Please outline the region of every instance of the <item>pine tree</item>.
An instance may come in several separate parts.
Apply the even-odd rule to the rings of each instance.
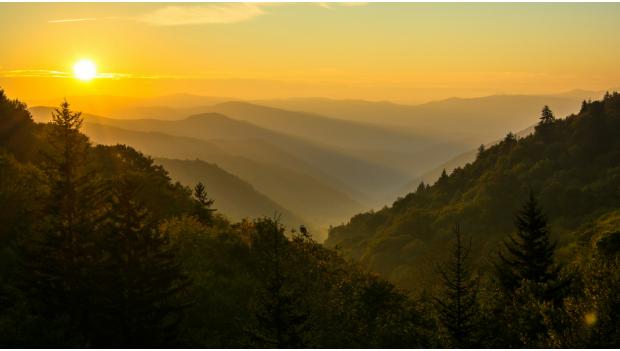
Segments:
[[[588,104],[586,100],[583,100],[581,106],[579,113],[583,113],[587,110],[588,106]]]
[[[485,151],[485,147],[484,144],[481,144],[478,149],[477,154],[478,159],[484,152]]]
[[[512,236],[505,243],[505,252],[499,252],[499,262],[495,265],[498,281],[503,291],[509,295],[525,281],[536,283],[546,283],[558,280],[559,267],[554,264],[554,255],[555,243],[550,242],[550,236],[546,217],[543,213],[533,192],[529,193],[529,198],[516,218],[516,236]]]
[[[252,309],[255,321],[247,330],[253,346],[279,348],[300,348],[305,346],[304,335],[308,317],[303,307],[303,292],[297,279],[305,277],[297,277],[291,263],[292,259],[290,243],[284,234],[284,230],[276,219],[264,219],[255,222],[255,234],[252,240],[252,245],[258,259],[257,265],[259,270],[260,286],[255,303]]]
[[[73,329],[80,333],[84,343],[88,344],[94,292],[93,288],[95,276],[93,272],[98,259],[95,242],[103,210],[100,206],[101,188],[96,176],[87,170],[87,154],[89,147],[88,139],[79,132],[82,122],[81,113],[71,111],[69,104],[65,101],[52,113],[53,121],[49,127],[49,142],[52,148],[51,152],[44,154],[45,160],[44,170],[46,174],[50,194],[44,201],[46,216],[40,229],[40,240],[36,243],[23,248],[24,276],[24,288],[38,304],[36,308],[45,318],[57,320],[64,319],[67,329]]]
[[[503,141],[505,144],[509,145],[513,145],[517,140],[517,138],[515,134],[511,132],[509,132],[505,137]]]
[[[95,347],[158,347],[175,345],[179,324],[183,314],[184,305],[180,295],[188,282],[182,271],[174,250],[169,246],[168,238],[157,230],[157,224],[146,209],[137,199],[136,194],[140,187],[139,182],[128,175],[123,175],[114,182],[111,199],[111,210],[107,222],[107,231],[102,243],[107,256],[102,264],[101,280],[98,284],[102,298],[98,310],[96,333],[93,343]]]
[[[442,172],[436,183],[439,184],[443,184],[447,182],[448,181],[448,177],[445,167],[442,171]]]
[[[213,221],[213,213],[217,210],[210,207],[214,204],[214,199],[209,199],[205,188],[202,182],[198,182],[194,189],[194,196],[197,201],[196,215],[200,221],[204,224],[211,224]]]
[[[475,331],[478,308],[477,298],[478,290],[478,278],[474,277],[469,267],[469,254],[471,250],[471,240],[464,244],[459,225],[454,226],[455,241],[451,257],[445,266],[437,267],[444,290],[442,298],[435,298],[435,302],[441,323],[446,329],[450,338],[450,347],[465,348],[474,346],[475,341],[473,335]]]
[[[539,125],[550,124],[554,122],[555,122],[555,117],[553,113],[550,108],[546,105],[545,105],[542,110]]]
[[[416,193],[420,194],[421,193],[424,191],[425,191],[426,187],[425,183],[422,181],[421,181],[416,190]]]

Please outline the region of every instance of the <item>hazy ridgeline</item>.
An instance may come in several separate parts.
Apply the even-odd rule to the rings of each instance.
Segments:
[[[454,99],[418,106],[352,101],[263,101],[256,104],[180,96],[166,107],[120,104],[108,111],[93,97],[83,116],[66,103],[57,108],[27,106],[0,93],[0,345],[23,347],[460,347],[618,347],[620,324],[615,313],[620,302],[620,231],[620,140],[620,94],[606,94],[602,100],[587,102],[573,96],[544,97],[506,96],[466,100]],[[406,194],[406,189],[450,159],[484,143],[474,154],[449,161],[451,170]],[[471,128],[441,129],[457,120],[459,112]],[[332,224],[324,246],[312,237]],[[367,208],[380,206],[402,192],[392,206],[366,213]],[[557,119],[548,107],[540,111],[547,102],[557,113],[580,112]],[[378,127],[367,122],[382,114],[385,124]],[[508,130],[522,131],[492,143]],[[492,117],[515,113],[520,119]]]
[[[577,111],[582,100],[596,93],[583,90],[556,96],[496,96],[473,99],[453,99],[414,106],[367,101],[315,99],[266,100],[252,103],[216,98],[187,95],[173,95],[147,99],[87,96],[69,98],[74,106],[85,113],[84,133],[96,143],[111,145],[118,143],[130,145],[150,156],[174,159],[201,160],[212,163],[242,180],[314,229],[321,242],[326,237],[328,226],[344,223],[354,214],[372,208],[377,209],[416,188],[420,180],[434,182],[445,167],[448,171],[473,159],[477,145],[501,138],[507,130],[521,130],[532,125],[532,118],[544,103],[563,114]],[[52,107],[32,107],[31,111],[36,121],[48,122]],[[271,207],[252,209],[253,214],[272,215]],[[225,213],[236,219],[239,212],[225,204]],[[189,185],[187,178],[177,178],[175,169],[170,169],[173,178]],[[446,165],[445,161],[465,152],[466,156]],[[284,216],[283,223],[297,225]],[[459,121],[468,120],[466,129]]]

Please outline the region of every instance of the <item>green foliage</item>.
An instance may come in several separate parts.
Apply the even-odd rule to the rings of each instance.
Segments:
[[[469,265],[469,255],[471,251],[471,240],[464,244],[459,225],[455,225],[454,229],[455,241],[451,256],[447,264],[438,266],[438,270],[443,287],[443,293],[441,297],[436,297],[435,300],[439,318],[448,335],[448,342],[446,346],[461,348],[476,346],[475,334],[478,327],[478,289],[479,281],[473,274]]]
[[[500,261],[496,266],[498,280],[504,293],[509,294],[519,288],[523,281],[528,281],[536,283],[544,283],[557,280],[560,268],[554,264],[554,254],[555,244],[550,242],[547,221],[532,191],[529,198],[516,218],[516,235],[509,238],[505,243],[505,252],[499,254]]]
[[[34,154],[36,150],[34,140],[34,123],[30,114],[27,110],[25,104],[17,100],[12,100],[7,97],[4,90],[0,89],[0,148],[4,148],[14,155],[19,160],[23,160]]]
[[[521,207],[531,188],[537,193],[540,205],[545,209],[553,230],[551,239],[557,242],[558,262],[567,262],[574,254],[576,238],[573,234],[576,229],[606,212],[618,208],[620,203],[620,141],[614,131],[620,130],[620,95],[611,93],[606,100],[587,103],[580,114],[556,120],[549,127],[549,133],[538,133],[519,139],[511,135],[496,145],[486,148],[473,163],[457,169],[425,190],[409,194],[395,201],[392,206],[373,212],[359,214],[352,217],[347,224],[333,227],[326,242],[327,247],[340,247],[346,256],[360,259],[371,268],[402,287],[416,291],[429,286],[426,277],[432,269],[429,263],[446,250],[450,226],[456,222],[467,228],[477,244],[472,250],[473,264],[479,264],[483,273],[491,271],[487,258],[496,251],[498,246],[513,230],[513,214]]]
[[[194,189],[194,196],[197,202],[196,215],[199,220],[205,224],[210,224],[213,220],[213,213],[216,209],[211,208],[214,203],[214,199],[209,199],[205,188],[202,182],[198,182]]]
[[[585,103],[580,114],[550,123],[548,130],[520,140],[511,133],[497,146],[480,150],[476,162],[443,175],[433,187],[421,183],[417,191],[378,211],[356,215],[346,226],[334,227],[330,241],[343,245],[345,254],[365,261],[374,270],[422,293],[414,296],[337,252],[315,242],[305,226],[288,233],[277,219],[262,218],[231,223],[220,211],[215,212],[203,186],[190,189],[171,182],[165,169],[129,146],[93,146],[79,130],[82,117],[63,102],[49,125],[33,124],[24,104],[7,99],[2,92],[0,96],[0,331],[0,345],[11,347],[206,347],[423,348],[443,346],[520,347],[617,347],[620,343],[616,313],[620,305],[620,216],[618,211],[620,144],[612,134],[620,125],[620,95],[608,93],[603,101]],[[512,211],[521,205],[529,188],[540,189],[540,203],[531,196],[516,221],[517,232],[502,260],[504,279],[495,282],[482,274],[480,291],[472,266],[488,269],[479,258],[494,250],[513,231]],[[439,256],[452,234],[457,235],[452,260],[440,270],[443,293],[433,300],[432,274],[420,263]],[[459,230],[451,234],[447,228],[458,219],[476,239],[476,248],[462,242]],[[564,253],[564,263],[559,270],[554,254]],[[554,251],[549,233],[553,233],[560,249]],[[545,207],[550,223],[540,211]]]
[[[99,279],[96,283],[98,300],[97,313],[94,319],[94,333],[92,345],[99,347],[158,347],[175,344],[177,340],[177,332],[184,304],[180,299],[179,292],[187,286],[188,282],[182,273],[174,248],[169,245],[168,236],[158,231],[156,222],[136,196],[137,190],[141,186],[137,179],[122,174],[112,185],[110,204],[113,209],[106,219],[106,225],[100,244],[105,254],[98,267]]]

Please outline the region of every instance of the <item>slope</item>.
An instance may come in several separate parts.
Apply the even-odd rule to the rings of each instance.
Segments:
[[[507,137],[498,144],[482,152],[473,163],[454,170],[451,175],[442,177],[432,186],[428,186],[395,201],[390,208],[356,215],[345,225],[333,228],[326,243],[329,247],[339,245],[347,255],[363,261],[384,275],[404,286],[414,289],[424,286],[426,277],[432,275],[432,262],[437,261],[445,250],[453,223],[460,223],[463,231],[472,236],[475,244],[475,258],[487,268],[489,259],[493,259],[499,244],[513,229],[513,216],[531,189],[537,193],[550,221],[553,236],[557,239],[560,257],[569,257],[577,242],[574,230],[620,207],[620,140],[616,135],[620,127],[620,95],[614,94],[601,101],[584,104],[580,113],[557,121],[522,139]]]
[[[301,224],[308,224],[266,196],[254,189],[250,184],[227,172],[216,165],[198,160],[184,160],[160,158],[156,158],[155,163],[162,165],[168,172],[170,177],[188,187],[192,187],[199,182],[203,183],[208,191],[209,197],[215,200],[215,208],[233,220],[237,221],[243,218],[254,218],[279,214],[286,225],[295,227]]]
[[[560,115],[566,115],[577,111],[582,101],[600,95],[594,92],[580,90],[568,93],[552,95],[497,95],[475,98],[453,98],[417,105],[405,105],[388,102],[378,102],[359,100],[337,100],[318,98],[272,100],[263,100],[259,102],[264,105],[331,116],[347,120],[390,125],[425,135],[440,136],[449,140],[460,140],[471,145],[478,145],[482,142],[499,138],[509,130],[520,130],[531,124],[531,116],[536,115],[543,105],[548,105]]]
[[[278,162],[279,166],[290,168],[294,171],[306,173],[328,184],[345,192],[350,196],[369,205],[381,203],[385,200],[385,195],[401,187],[409,177],[399,172],[384,166],[360,159],[335,149],[300,138],[262,128],[247,122],[232,119],[218,113],[207,113],[188,117],[182,120],[174,121],[168,121],[152,119],[128,120],[114,119],[97,116],[89,116],[89,121],[135,131],[152,132],[161,132],[171,135],[194,138],[204,140],[218,139],[239,140],[259,140],[270,143],[306,164],[303,168],[297,169],[298,164],[289,165],[285,162]],[[36,115],[45,114],[45,106],[30,109]],[[265,158],[274,156],[268,153]]]

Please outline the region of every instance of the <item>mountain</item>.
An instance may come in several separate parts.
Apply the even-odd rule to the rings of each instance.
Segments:
[[[155,163],[163,166],[174,181],[178,181],[184,185],[193,188],[199,181],[204,184],[210,198],[215,200],[214,208],[236,221],[246,218],[270,217],[277,213],[281,216],[282,222],[290,226],[295,227],[307,223],[252,187],[251,185],[230,173],[213,164],[199,160],[184,160],[160,158],[156,158]]]
[[[80,111],[87,111],[93,114],[125,119],[135,118],[176,119],[181,119],[191,114],[205,112],[199,107],[214,105],[222,102],[234,100],[233,98],[203,96],[187,94],[172,94],[152,97],[132,97],[100,95],[67,96],[66,99],[71,102],[72,107]],[[30,102],[31,106],[41,105],[46,106],[56,106],[63,98],[59,98],[49,99],[49,98]]]
[[[223,140],[217,139],[207,140],[177,136],[159,132],[148,132],[125,129],[97,123],[111,121],[103,117],[85,114],[83,132],[91,138],[93,142],[105,145],[124,144],[129,145],[146,154],[159,158],[190,160],[198,159],[212,163],[248,183],[258,191],[293,213],[303,213],[303,222],[319,229],[316,236],[321,237],[329,224],[341,222],[353,214],[367,208],[345,191],[346,187],[334,180],[332,185],[326,176],[320,176],[321,172],[315,169],[288,153],[266,142],[258,140]],[[34,107],[30,110],[36,121],[48,121],[51,109],[45,107]]]
[[[329,223],[338,222],[355,211],[365,207],[338,189],[330,186],[318,179],[303,173],[281,166],[263,163],[247,158],[229,154],[214,144],[207,141],[192,138],[172,136],[157,132],[139,132],[93,123],[85,123],[83,130],[94,142],[106,145],[117,144],[127,144],[147,154],[157,157],[184,159],[199,159],[211,162],[236,175],[253,186],[259,191],[295,213],[303,213],[305,218],[316,226],[320,225],[324,227]]]
[[[244,121],[233,119],[218,113],[207,113],[188,117],[181,120],[171,121],[151,119],[128,120],[122,119],[115,119],[89,115],[87,120],[98,124],[113,126],[128,130],[147,132],[159,132],[171,135],[210,141],[214,139],[242,141],[257,140],[274,145],[306,165],[297,169],[298,164],[289,165],[284,159],[277,163],[278,167],[287,167],[296,172],[306,173],[339,189],[371,206],[385,201],[385,194],[390,193],[402,186],[408,177],[404,174],[388,167],[357,158],[344,152],[300,138],[260,127]],[[31,109],[34,116],[47,116],[50,108],[36,107]],[[267,152],[257,159],[260,163],[262,158],[273,158],[273,153]]]
[[[509,130],[520,130],[531,124],[532,117],[538,115],[542,106],[548,105],[560,115],[566,115],[578,111],[581,102],[603,94],[598,92],[584,91],[574,91],[567,93],[552,95],[497,95],[475,98],[453,98],[417,105],[405,105],[388,102],[376,102],[361,100],[337,100],[318,98],[267,100],[257,101],[261,104],[274,107],[320,114],[347,120],[397,126],[402,129],[425,135],[438,136],[452,140],[459,140],[470,145],[478,145],[482,142],[502,137]]]
[[[441,175],[444,170],[449,174],[455,169],[459,167],[463,167],[467,164],[473,162],[476,158],[479,149],[476,148],[463,153],[456,156],[443,163],[440,165],[416,178],[403,188],[405,194],[415,190],[421,182],[428,184],[433,184]],[[523,138],[535,132],[535,126],[531,126],[521,131],[514,134],[518,138]],[[490,143],[483,144],[486,149],[501,142],[501,140],[497,140]]]
[[[480,153],[473,162],[442,177],[432,186],[427,186],[396,200],[390,207],[356,215],[346,224],[332,229],[326,242],[329,247],[339,246],[345,255],[362,261],[371,268],[401,285],[411,289],[419,289],[429,283],[427,277],[432,275],[433,265],[447,248],[453,224],[460,223],[462,231],[473,239],[474,245],[472,256],[483,269],[488,269],[490,260],[494,260],[500,244],[513,230],[514,214],[521,206],[531,189],[536,193],[549,220],[552,236],[558,242],[557,253],[561,261],[573,256],[583,229],[608,220],[620,206],[620,140],[616,135],[620,127],[620,94],[614,93],[599,101],[584,104],[580,112],[538,128],[534,134],[518,139],[511,135]]]
[[[298,112],[237,101],[221,103],[210,107],[208,111],[220,113],[235,119],[246,121],[264,128],[292,135],[334,148],[369,162],[391,168],[410,176],[416,175],[420,172],[436,165],[438,161],[446,158],[463,149],[463,145],[459,142],[445,138],[399,130],[395,128],[388,128],[377,123],[364,123],[334,118],[311,113]]]

